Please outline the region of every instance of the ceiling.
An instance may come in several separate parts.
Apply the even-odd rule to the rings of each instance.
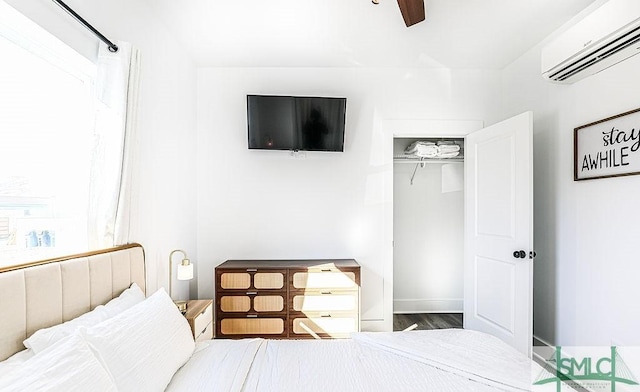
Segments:
[[[192,56],[198,66],[241,67],[434,67],[502,69],[574,16],[595,1],[585,0],[425,0],[426,20],[409,28],[405,27],[396,0],[381,0],[377,6],[369,0],[194,0],[187,1],[165,0],[145,0],[165,23]]]

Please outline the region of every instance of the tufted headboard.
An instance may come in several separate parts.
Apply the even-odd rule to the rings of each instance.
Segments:
[[[145,274],[144,251],[140,244],[128,244],[122,246],[91,252],[0,269],[0,305],[3,315],[0,319],[0,360],[4,360],[13,354],[24,349],[22,341],[39,329],[56,325],[85,313],[119,295],[134,282],[145,292]]]

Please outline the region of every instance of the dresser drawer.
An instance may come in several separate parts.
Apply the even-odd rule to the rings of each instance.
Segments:
[[[218,333],[215,337],[230,337],[257,336],[286,337],[286,316],[263,316],[255,317],[248,316],[244,317],[226,317],[216,321],[218,324]]]
[[[292,286],[296,289],[357,289],[359,285],[356,276],[356,272],[352,271],[341,271],[341,270],[326,268],[328,269],[322,269],[299,271],[292,272]]]
[[[220,288],[224,290],[281,290],[286,289],[285,285],[287,280],[287,270],[272,270],[246,269],[244,270],[237,270],[220,272],[219,280]]]
[[[348,312],[357,312],[359,307],[359,298],[357,290],[308,290],[304,291],[296,292],[291,293],[291,311],[298,312],[329,312],[333,311]]]
[[[292,323],[290,337],[311,337],[310,330],[322,337],[341,338],[345,338],[349,337],[351,333],[359,331],[359,320],[357,314],[349,315],[330,315],[326,314],[322,315],[302,314],[298,317],[292,316]]]
[[[227,313],[247,313],[251,312],[262,313],[271,313],[286,312],[285,303],[286,292],[279,293],[269,292],[253,292],[249,291],[244,293],[233,293],[222,291],[219,301],[219,311]]]

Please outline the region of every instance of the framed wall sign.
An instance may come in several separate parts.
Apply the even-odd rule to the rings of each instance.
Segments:
[[[640,174],[640,109],[631,111],[578,127],[574,129],[574,181],[593,179]]]

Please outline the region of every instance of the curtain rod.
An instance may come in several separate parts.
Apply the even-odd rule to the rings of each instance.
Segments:
[[[65,10],[69,14],[85,27],[89,30],[108,46],[109,51],[114,53],[118,51],[118,46],[113,43],[97,30],[90,24],[66,4],[61,0],[51,0]]]

